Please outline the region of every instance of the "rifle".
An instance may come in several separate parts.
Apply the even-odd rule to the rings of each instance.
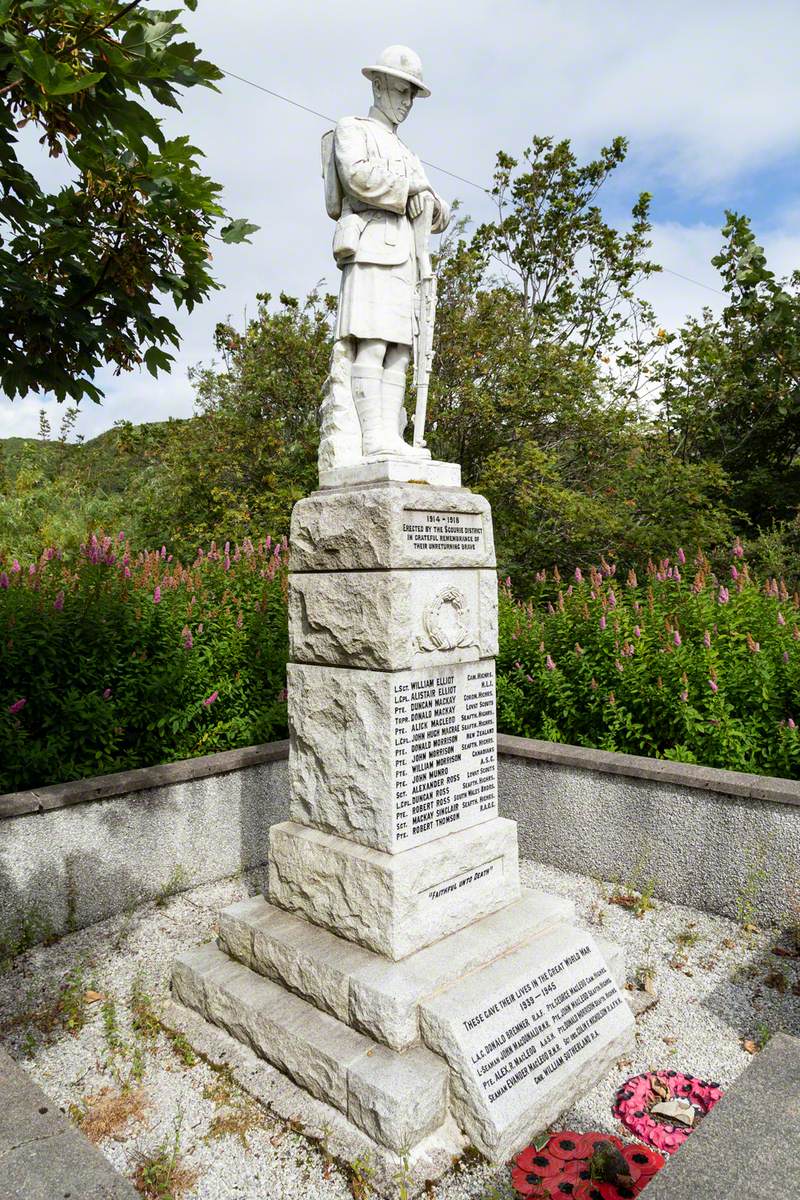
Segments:
[[[437,300],[437,281],[432,268],[430,253],[430,238],[433,216],[434,198],[428,191],[423,196],[423,211],[413,224],[418,278],[417,283],[417,304],[418,326],[414,347],[414,381],[417,395],[414,423],[413,446],[425,447],[424,431],[426,416],[428,391],[433,359],[433,337]]]

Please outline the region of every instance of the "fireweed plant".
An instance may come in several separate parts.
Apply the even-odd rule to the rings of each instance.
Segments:
[[[287,544],[270,539],[199,550],[191,566],[174,561],[165,548],[136,554],[121,535],[93,535],[72,562],[51,546],[34,562],[0,559],[0,793],[266,742],[286,734]],[[500,645],[497,687],[499,728],[504,732],[553,741],[800,779],[800,597],[777,579],[755,580],[737,543],[722,575],[700,551],[690,564],[682,551],[622,580],[607,562],[563,578],[557,570],[538,573],[530,601],[514,600],[509,579],[500,582]]]
[[[752,577],[738,540],[723,578],[714,572],[702,551],[690,563],[681,549],[673,561],[650,562],[641,579],[632,570],[621,580],[608,562],[563,579],[558,570],[538,573],[530,602],[515,601],[508,578],[500,583],[500,652],[498,660],[498,726],[504,732],[546,740],[789,778],[800,778],[800,598],[775,577],[759,582]]]
[[[116,537],[93,535],[71,562],[52,546],[35,561],[0,560],[0,793],[181,759],[272,740],[286,735],[287,585],[287,546],[268,537],[255,544],[247,537],[240,546],[200,548],[191,566],[175,561],[165,548],[134,554],[121,531]]]

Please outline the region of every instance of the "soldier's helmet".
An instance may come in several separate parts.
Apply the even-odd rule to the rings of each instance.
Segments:
[[[402,79],[414,85],[417,90],[417,96],[424,98],[430,96],[430,90],[424,84],[420,57],[409,47],[402,45],[393,45],[382,51],[377,63],[362,68],[362,74],[371,80],[377,75],[387,75]]]

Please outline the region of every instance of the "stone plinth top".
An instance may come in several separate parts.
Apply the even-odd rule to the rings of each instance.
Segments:
[[[485,498],[460,487],[431,486],[388,480],[381,483],[317,492],[295,504],[291,522],[291,572],[374,570],[389,570],[399,568],[495,568],[495,554],[490,507]]]
[[[443,462],[424,457],[376,455],[356,463],[335,468],[320,469],[319,478],[321,489],[377,482],[412,482],[430,486],[461,487],[461,464]]]

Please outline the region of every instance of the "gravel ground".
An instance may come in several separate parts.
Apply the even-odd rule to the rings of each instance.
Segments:
[[[214,935],[217,910],[255,891],[255,881],[243,877],[195,889],[66,937],[52,946],[35,948],[18,958],[0,981],[0,1040],[62,1108],[96,1135],[100,1147],[117,1169],[131,1177],[154,1157],[168,1161],[177,1142],[186,1200],[297,1200],[301,1197],[342,1200],[352,1196],[347,1168],[327,1161],[323,1151],[253,1101],[224,1074],[193,1058],[189,1046],[170,1038],[158,1024],[158,1007],[168,993],[169,968],[175,954]],[[611,1116],[613,1093],[626,1076],[644,1069],[675,1068],[729,1085],[751,1059],[742,1042],[761,1043],[777,1029],[800,1035],[800,960],[774,956],[775,932],[744,931],[733,922],[660,901],[640,918],[608,901],[614,889],[594,880],[530,863],[521,864],[524,882],[574,899],[580,922],[625,946],[629,979],[652,976],[659,1000],[638,1019],[635,1053],[561,1118],[560,1127],[621,1132]],[[468,1157],[450,1176],[429,1190],[430,1200],[483,1200],[506,1195],[507,1172]]]

